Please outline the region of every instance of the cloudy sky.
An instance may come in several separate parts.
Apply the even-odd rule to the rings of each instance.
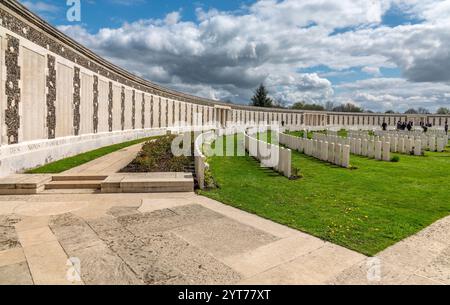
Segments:
[[[81,22],[69,22],[66,17],[66,0],[22,0],[25,5],[67,34],[114,63],[142,77],[174,89],[213,99],[230,100],[237,103],[248,104],[254,90],[260,83],[264,83],[274,98],[288,105],[300,101],[323,103],[330,101],[337,103],[351,102],[374,111],[403,111],[412,107],[424,107],[432,111],[442,106],[450,107],[450,0],[227,0],[81,0]]]

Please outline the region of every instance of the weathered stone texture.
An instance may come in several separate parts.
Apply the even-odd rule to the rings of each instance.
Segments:
[[[153,118],[154,112],[153,114],[154,108],[154,103],[153,96],[151,96],[150,103],[150,127],[153,128],[154,124],[154,116]]]
[[[97,133],[98,131],[98,127],[99,121],[98,117],[99,107],[99,90],[98,85],[99,83],[98,76],[94,76],[93,89],[93,127],[94,133]]]
[[[113,86],[112,82],[109,82],[109,86],[108,101],[108,119],[109,131],[111,132],[113,129]]]
[[[15,144],[19,142],[19,136],[18,134],[20,126],[20,122],[19,105],[21,97],[21,91],[19,86],[20,76],[20,66],[18,65],[19,51],[19,40],[13,36],[7,35],[7,48],[5,52],[6,78],[5,87],[5,91],[7,102],[5,113],[5,123],[7,128],[6,133],[8,140],[8,144]]]
[[[176,112],[175,106],[175,102],[173,101],[171,101],[172,107],[172,122],[171,122],[173,126],[175,123],[175,110]]]
[[[47,64],[48,74],[46,78],[47,96],[46,95],[47,115],[46,119],[47,123],[48,139],[55,139],[56,121],[56,110],[55,106],[56,100],[56,60],[54,56],[48,55],[47,58]]]
[[[158,109],[159,113],[158,127],[161,127],[161,123],[162,115],[161,107],[162,103],[161,98],[157,99],[159,100],[159,105]]]
[[[73,121],[74,133],[77,137],[79,135],[80,127],[80,113],[81,95],[80,91],[81,87],[80,72],[80,68],[76,67],[74,68],[73,87],[74,91],[73,96]]]
[[[132,129],[135,129],[136,125],[136,97],[135,90],[133,90],[132,93]]]
[[[143,130],[145,127],[145,95],[146,94],[142,93],[141,111],[141,124]]]
[[[124,130],[125,128],[125,88],[123,85],[121,88],[121,129]]]
[[[14,248],[20,247],[20,245],[16,231],[14,225],[22,220],[18,216],[12,215],[0,215],[0,252],[6,250]]]
[[[168,99],[166,99],[165,112],[165,122],[166,126],[169,126],[169,103]]]

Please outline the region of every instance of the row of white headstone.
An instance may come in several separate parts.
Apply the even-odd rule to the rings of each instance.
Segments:
[[[425,150],[436,152],[443,152],[447,143],[447,139],[446,135],[442,136],[442,135],[437,136],[433,134],[423,133],[412,133],[408,134],[401,132],[389,132],[385,131],[381,132],[375,132],[377,136],[371,136],[366,132],[359,131],[355,132],[349,132],[349,138],[354,138],[363,140],[365,139],[386,142],[390,142],[391,146],[391,152],[394,152],[404,154],[413,154],[418,156],[423,155]]]
[[[344,145],[349,145],[351,154],[358,155],[382,161],[391,161],[391,146],[390,142],[385,139],[376,139],[373,137],[368,139],[354,138],[346,138],[335,135],[331,135],[319,133],[315,133],[314,138],[333,142],[338,143]]]
[[[321,140],[315,139],[302,138],[282,133],[280,133],[279,138],[280,144],[284,145],[289,148],[300,152],[306,155],[311,156],[317,159],[337,165],[346,168],[350,168],[350,146],[332,141]]]
[[[441,132],[436,132],[424,133],[414,132],[408,133],[410,132],[395,131],[391,132],[385,131],[376,131],[375,134],[380,137],[395,139],[397,139],[399,144],[402,138],[408,143],[412,140],[415,144],[420,139],[422,151],[443,152],[448,142],[448,138],[446,134]],[[411,153],[410,147],[407,147],[405,153]]]
[[[244,135],[245,141],[245,148],[249,155],[260,161],[262,167],[272,168],[276,171],[280,173],[289,178],[291,177],[292,173],[292,159],[291,150],[277,145],[271,144],[261,140],[257,139],[256,134],[248,134],[247,131]]]

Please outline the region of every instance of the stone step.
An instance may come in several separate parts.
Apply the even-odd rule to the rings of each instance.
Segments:
[[[52,181],[102,181],[104,180],[109,176],[105,175],[54,175],[56,176],[52,176]]]
[[[117,174],[109,176],[102,184],[101,188],[103,193],[158,193],[181,192],[194,192],[194,181],[192,173],[139,173],[137,174]]]
[[[100,190],[101,189],[48,189],[38,193],[41,195],[54,195],[59,194],[57,195],[66,194],[97,194],[101,193]]]
[[[53,181],[45,185],[45,189],[47,190],[62,189],[99,189],[101,188],[101,184],[102,182],[98,180],[81,180],[77,181],[73,180],[75,181]]]

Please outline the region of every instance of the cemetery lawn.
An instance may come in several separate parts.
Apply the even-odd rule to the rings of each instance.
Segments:
[[[450,146],[445,153],[428,153],[423,157],[400,155],[400,162],[394,163],[377,161],[352,155],[351,164],[357,168],[353,170],[340,168],[293,151],[292,159],[293,167],[299,168],[304,178],[292,181],[268,169],[261,168],[258,162],[250,157],[213,157],[208,160],[214,178],[219,187],[215,189],[199,192],[203,195],[235,207],[313,235],[325,240],[371,256],[430,225],[436,221],[450,214]]]

